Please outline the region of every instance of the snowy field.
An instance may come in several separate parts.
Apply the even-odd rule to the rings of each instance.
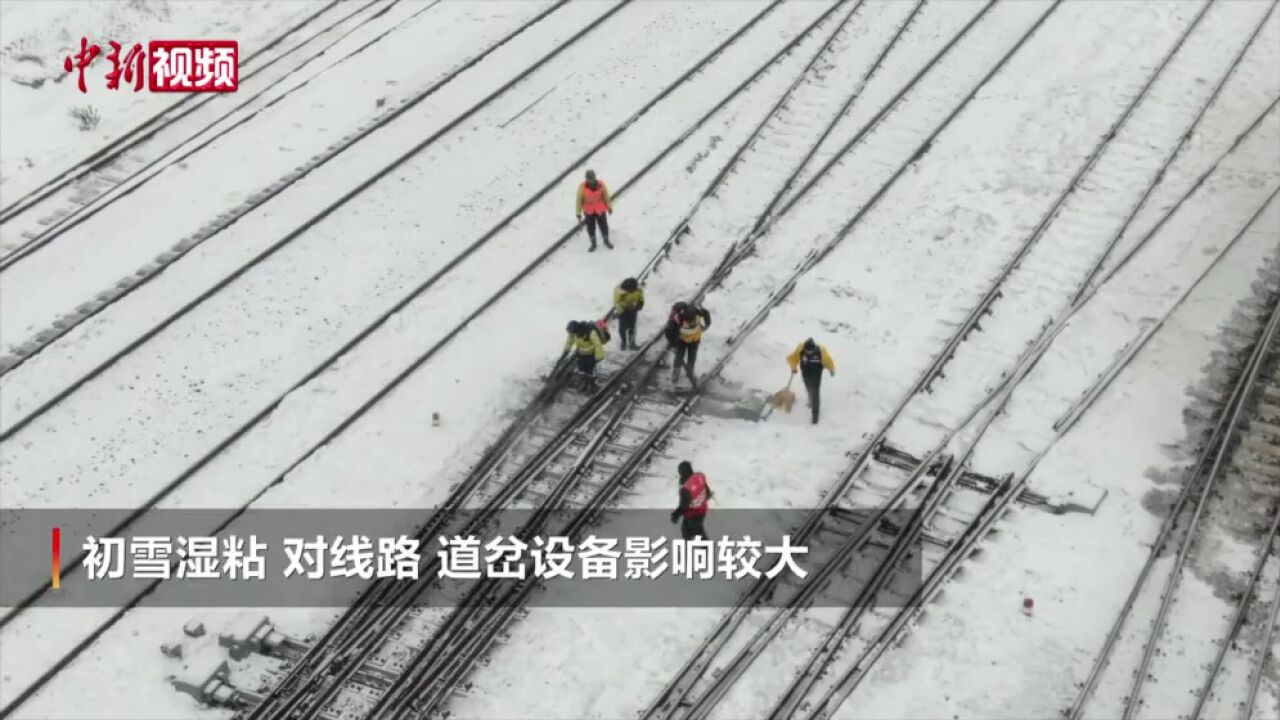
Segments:
[[[560,352],[565,321],[604,316],[619,280],[646,271],[640,342],[659,332],[669,307],[705,286],[712,318],[697,364],[744,403],[783,386],[786,354],[808,336],[829,347],[839,371],[822,382],[822,422],[811,426],[802,396],[794,412],[730,418],[698,406],[613,504],[628,509],[675,507],[675,458],[689,458],[716,490],[708,527],[723,508],[815,509],[854,457],[879,435],[918,459],[941,447],[986,476],[1024,476],[1030,492],[1091,506],[1057,515],[1017,501],[828,718],[1053,718],[1074,703],[1232,380],[1226,368],[1266,320],[1280,280],[1280,11],[1271,0],[1001,0],[719,0],[490,0],[256,0],[252,2],[0,0],[0,355],[21,361],[0,367],[0,508],[137,508],[129,533],[145,532],[151,509],[215,508],[231,533],[243,508],[429,508],[439,506],[539,393]],[[131,607],[7,608],[0,623],[0,718],[232,718],[234,710],[203,705],[171,685],[221,648],[178,661],[159,652],[196,615],[216,632],[264,614],[288,637],[314,639],[340,618],[337,608],[167,608],[163,583]],[[634,718],[646,710],[728,609],[535,608],[514,623],[447,704],[451,718]],[[1229,624],[1238,585],[1262,550],[1225,529],[1237,520],[1216,505],[1202,547],[1186,570],[1136,718],[1186,717]],[[96,43],[218,37],[240,41],[242,89],[184,116],[172,111],[183,96],[106,90],[99,58],[83,95],[61,65],[83,35]],[[830,626],[829,611],[810,610],[780,634],[705,717],[767,717]],[[1171,558],[1160,558],[1083,716],[1119,718]],[[100,197],[83,195],[64,173],[113,143],[155,164]],[[610,248],[591,253],[570,209],[585,169],[593,167],[615,195]],[[1155,322],[1160,327],[1064,433],[1054,425]],[[1280,717],[1280,640],[1262,669],[1253,720]],[[1206,717],[1236,718],[1251,669],[1233,665]],[[231,684],[255,692],[271,659],[231,661]],[[49,578],[3,570],[8,597],[37,595]],[[161,112],[175,118],[151,138],[129,133]],[[946,366],[923,393],[916,385],[946,347]],[[1268,652],[1252,630],[1237,640],[1249,658]],[[71,113],[91,103],[102,119],[84,130]],[[1276,513],[1275,498],[1247,507],[1250,523]],[[65,593],[74,594],[82,571],[65,568]],[[744,243],[727,276],[712,271]],[[616,328],[605,367],[620,365]],[[43,214],[57,211],[75,222],[49,226]],[[874,630],[848,639],[851,656]]]

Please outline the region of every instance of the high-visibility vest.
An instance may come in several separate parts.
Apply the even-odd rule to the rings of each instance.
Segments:
[[[583,201],[583,212],[587,214],[603,214],[607,212],[608,206],[605,200],[606,187],[603,182],[598,181],[594,191],[585,181],[582,185]]]
[[[698,472],[693,474],[681,487],[690,493],[690,503],[684,513],[684,517],[689,518],[698,517],[706,515],[708,508],[708,497],[706,477],[703,473]]]

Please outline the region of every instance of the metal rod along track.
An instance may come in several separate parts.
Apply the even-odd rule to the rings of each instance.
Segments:
[[[25,211],[30,205],[41,201],[50,194],[94,171],[101,169],[141,143],[149,139],[157,132],[171,125],[213,99],[207,96],[177,116],[165,120],[169,114],[196,100],[196,95],[185,95],[180,99],[123,134],[119,137],[4,208],[0,210],[0,224]],[[289,28],[243,60],[244,64],[249,64],[284,41],[290,36],[340,4],[341,0],[334,0]],[[245,80],[293,52],[296,47],[271,60],[245,77]],[[347,16],[327,27],[322,33],[346,20]]]
[[[1174,530],[1199,476],[1207,465],[1213,446],[1221,439],[1237,399],[1243,391],[1243,373],[1216,426],[1211,432],[1199,461],[1184,483],[1177,499],[1162,524],[1161,529],[1152,545],[1152,550],[1105,639],[1101,648],[1073,704],[1064,714],[1071,720],[1079,720],[1111,655],[1120,633],[1146,580]],[[1266,116],[1265,111],[1259,119]],[[1270,107],[1275,108],[1274,101]],[[1232,147],[1238,146],[1238,141]]]
[[[1047,447],[1035,455],[1016,481],[1011,482],[1006,492],[993,496],[988,506],[975,522],[966,529],[963,540],[950,547],[944,559],[930,573],[921,586],[904,605],[902,609],[865,649],[837,683],[830,688],[809,716],[810,720],[830,717],[847,698],[866,675],[879,657],[897,640],[910,622],[919,617],[928,601],[938,592],[941,586],[973,551],[977,543],[991,527],[1008,509],[1018,494],[1023,491],[1034,469],[1070,428],[1057,432]],[[1239,232],[1205,269],[1192,287],[1198,285],[1245,233],[1274,198],[1274,193],[1245,224]],[[1014,388],[1029,374],[1035,362],[1022,362],[1020,370],[1007,380],[1003,398],[990,417],[995,417],[1010,397]],[[1037,357],[1043,355],[1047,348],[1032,345],[1033,354]]]
[[[314,52],[299,65],[192,133],[175,147],[137,169],[59,219],[18,247],[0,257],[0,272],[4,271],[144,186],[166,169],[183,162],[208,146],[251,121],[261,113],[295,92],[310,84],[318,75],[301,83],[178,155],[174,156],[179,149],[260,98],[317,59],[325,55],[330,49],[367,24],[385,15],[403,0],[392,0],[389,4],[358,23],[324,47]],[[344,56],[319,72],[325,73],[359,54],[401,27],[438,5],[443,0],[431,0],[412,15]],[[383,0],[373,0],[344,17],[339,23],[344,22]],[[254,196],[254,208],[264,203],[270,198],[260,194]],[[153,173],[132,185],[128,184],[154,169]],[[107,197],[125,185],[130,185],[120,193]]]
[[[821,676],[826,674],[843,642],[859,622],[876,595],[887,585],[891,572],[904,557],[908,549],[918,538],[924,525],[940,505],[941,500],[958,477],[963,466],[997,414],[991,413],[960,459],[942,480],[930,486],[924,499],[914,512],[907,531],[902,533],[886,558],[838,623],[831,629],[823,643],[812,653],[808,662],[783,695],[769,716],[776,720],[794,715]],[[1036,240],[1041,237],[1066,202],[1093,168],[1167,66],[1203,18],[1212,4],[1210,0],[1195,17],[1118,118],[1101,137],[1098,143],[1063,191],[1045,214],[1014,263],[1018,263]],[[1090,272],[1082,284],[1087,283],[1094,273]],[[1102,260],[1094,265],[1095,272]]]
[[[482,305],[392,383],[376,398],[357,411],[357,415],[361,414],[372,406],[373,402],[383,396],[459,333],[468,324],[494,303],[577,232],[577,226],[567,232],[551,247],[534,261],[519,275]],[[479,478],[498,462],[522,429],[536,417],[555,392],[556,386],[550,382],[530,406],[529,410],[511,427],[506,431],[496,446],[486,453],[473,477]],[[760,68],[753,76],[744,81],[720,103],[692,125],[685,133],[657,156],[638,174],[620,188],[615,196],[621,197],[628,187],[637,182],[680,144],[691,135],[698,126],[724,106],[734,96],[764,73],[768,68],[797,45],[802,38],[797,37]],[[160,585],[157,581],[150,584],[111,618],[81,642],[37,681],[36,686],[44,685],[76,656],[91,644],[130,610]],[[250,504],[269,489],[269,484],[212,532],[220,532],[228,526],[248,508]],[[11,611],[0,623],[0,627],[10,621],[23,609],[32,605],[47,588],[48,584],[32,596],[21,606]],[[184,477],[130,517],[120,528],[132,522],[174,488]],[[459,507],[470,491],[465,485],[455,489],[449,502],[456,502]],[[202,466],[232,442],[233,438],[224,443],[198,464]],[[73,572],[80,566],[79,559],[71,561],[66,572]],[[659,256],[664,255],[676,238],[672,237],[664,248],[659,250]],[[323,441],[314,447],[308,454],[323,445]],[[266,416],[265,412],[253,421],[255,422]],[[283,474],[272,483],[283,480]],[[656,263],[651,261],[649,266],[650,270]]]
[[[416,686],[397,696],[391,693],[384,696],[375,712],[394,703],[412,708],[415,712],[426,711],[444,701],[453,687],[497,635],[500,629],[516,612],[535,587],[534,582],[513,585],[491,613],[474,625],[466,626],[485,604],[485,596],[492,596],[494,584],[479,590],[464,603],[465,608],[452,616],[453,623],[445,626],[444,633],[436,635],[427,645],[433,651],[422,655],[411,683]],[[794,275],[777,290],[753,318],[732,335],[730,349],[700,381],[691,395],[671,412],[664,421],[595,495],[561,534],[577,535],[600,510],[627,477],[644,462],[646,453],[665,437],[696,401],[698,394],[726,365],[741,342],[792,289],[800,276],[817,264],[818,251],[798,266]],[[695,302],[728,273],[722,268],[695,297]],[[729,268],[750,254],[748,246],[738,252],[732,252]],[[761,235],[752,231],[746,240],[751,246]],[[789,188],[795,172],[781,188],[780,195]],[[798,172],[813,155],[810,151],[801,162]],[[526,534],[538,532],[540,525],[524,529]],[[846,232],[827,249],[848,237]],[[402,676],[401,684],[411,682],[407,674]],[[404,693],[412,694],[412,701],[404,701]],[[843,109],[831,123],[837,122],[844,113]],[[658,367],[654,364],[647,375],[651,375]],[[826,166],[831,169],[840,156]],[[560,496],[553,492],[553,501]],[[828,135],[825,131],[818,142]]]
[[[8,373],[39,353],[76,326],[93,317],[159,276],[161,270],[175,262],[195,247],[230,227],[269,200],[416,106],[519,35],[567,4],[568,0],[559,0],[466,62],[460,65],[401,105],[387,110],[353,134],[267,188],[250,197],[249,202],[222,215],[178,243],[147,266],[91,300],[85,310],[66,315],[16,349],[14,354],[6,357],[0,375]],[[83,375],[0,434],[0,441],[5,440],[167,328],[195,308],[291,243],[340,208],[364,192],[589,33],[633,0],[621,0],[618,4],[458,116],[347,192],[296,228],[257,254],[246,263],[186,303],[150,329]]]
[[[526,277],[579,230],[575,225],[520,273],[464,319],[450,332],[362,406],[265,486],[215,531],[220,532],[272,486],[283,481],[284,477],[361,416],[431,358],[466,327]],[[316,377],[357,343],[352,341],[257,415],[201,458],[158,493],[117,524],[110,534],[118,534],[157,504],[275,410],[287,395]],[[689,137],[700,126],[798,44],[804,35],[797,37],[729,93],[635,175],[620,187],[614,196],[621,197]],[[548,384],[503,436],[495,449],[487,453],[480,465],[496,462],[505,446],[518,435],[518,431],[540,413],[543,407],[554,394],[556,385]],[[47,582],[0,619],[0,628],[40,598],[51,586]],[[646,266],[642,277],[653,270],[679,240],[679,228],[668,239]],[[84,552],[66,563],[64,574],[78,572]],[[551,377],[556,377],[567,369],[568,363],[562,357]],[[514,218],[514,214],[493,230],[494,234]],[[402,302],[388,317],[409,303],[411,298]],[[805,30],[806,34],[819,24],[825,15]]]
[[[697,206],[704,200],[716,191],[727,177],[734,166],[749,147],[754,144],[760,133],[767,124],[769,119],[785,103],[786,95],[784,95],[783,99],[776,103],[769,113],[764,122],[761,123],[743,145],[731,157],[726,165],[716,177],[711,184],[699,199],[695,203],[694,209],[680,221],[668,240],[668,244],[655,255],[655,260],[665,256],[665,252],[669,245],[678,239],[687,226],[688,221],[692,216],[696,210]],[[722,279],[727,274],[724,268],[720,267],[714,272],[712,278],[707,282],[711,283]],[[634,366],[633,363],[629,363],[624,369],[615,376],[615,380],[625,375]],[[832,10],[816,21],[810,29],[816,28],[818,24],[826,19],[838,6],[833,6]],[[562,438],[566,436],[568,431],[576,428],[571,421],[569,428],[557,435],[557,438]],[[661,336],[656,336],[645,345],[644,349],[646,350],[652,346]],[[610,392],[621,387],[613,384],[611,380],[611,384],[607,386],[604,392]],[[645,268],[642,274],[651,271],[656,264],[652,260]],[[557,445],[554,438],[553,443],[546,447],[554,450],[558,450],[564,445]],[[788,94],[798,86],[799,80],[803,78],[805,73],[802,72],[801,77],[794,83],[788,91]],[[837,116],[832,122],[836,122],[839,118],[847,110],[848,104],[846,104]],[[643,352],[633,357],[633,361],[643,357]],[[500,509],[501,505],[496,503],[491,506],[496,509]],[[852,10],[845,19],[846,21],[853,15]],[[806,68],[806,72],[813,65],[812,61]],[[699,291],[699,296],[706,291],[704,286],[704,290]],[[821,55],[821,49],[818,54]],[[808,34],[808,29],[805,34]]]
[[[400,375],[376,397],[367,403],[335,432],[331,433],[330,437],[334,436],[367,410],[427,359],[460,332],[467,325],[508,291],[572,236],[578,231],[576,226],[561,237],[559,241],[531,263],[523,272],[509,283],[461,323],[416,363]],[[768,68],[800,42],[803,36],[799,36],[780,51],[760,68],[754,75],[743,82],[713,108],[691,126],[684,134],[665,149],[634,177],[627,183],[623,185],[615,195],[620,197],[627,188],[646,174],[695,131],[699,125],[719,110],[743,89],[764,73]],[[159,585],[158,581],[152,583],[124,606],[116,614],[84,640],[65,656],[49,671],[44,674],[18,698],[14,702],[11,707],[15,707],[46,683],[73,659],[119,620],[124,614],[137,605]],[[138,512],[133,513],[121,526],[129,525],[166,494],[210,460],[234,441],[234,437],[222,444],[198,463],[198,467],[189,472],[164,491],[162,495],[154,499]],[[745,33],[747,29],[775,7],[779,2],[774,2],[769,8],[755,17],[752,22],[742,28],[732,37],[726,40],[721,47],[706,57],[703,62],[686,73],[685,77],[679,80],[665,91],[664,95],[670,93],[681,82],[689,77],[704,64],[717,55],[732,42]],[[47,584],[32,596],[23,605],[10,611],[0,622],[0,627],[12,620],[22,610],[34,603],[48,588]],[[248,502],[241,509],[230,517],[214,531],[219,532],[226,527],[248,508]],[[481,464],[491,466],[501,457],[501,452],[488,452]],[[549,384],[540,395],[534,405],[545,402],[548,397],[554,393],[555,387]],[[641,111],[617,130],[614,135],[619,134],[629,126],[643,111]],[[519,433],[513,428],[503,436],[508,440]],[[68,571],[74,571],[78,566],[78,559],[72,561],[69,565]],[[459,506],[465,497],[464,493],[455,493]],[[308,456],[325,443],[327,439],[313,447]],[[269,411],[261,414],[250,425],[264,418]],[[267,485],[255,498],[266,492],[271,485]],[[280,482],[283,478],[283,472],[272,484]],[[604,397],[607,393],[602,391],[598,397]],[[820,20],[811,25],[810,30],[817,25]],[[503,224],[504,225],[512,219],[508,218]],[[314,374],[319,375],[320,368]],[[827,13],[833,12],[836,6]],[[293,465],[301,463],[301,459]],[[495,228],[494,233],[501,228]],[[247,426],[242,430],[248,430]]]
[[[1025,247],[997,279],[983,299],[917,382],[891,414],[888,420],[870,441],[866,450],[837,481],[833,490],[823,494],[827,499],[822,508],[812,514],[797,536],[797,542],[806,542],[835,501],[847,488],[854,476],[860,473],[875,446],[880,443],[891,426],[914,395],[927,387],[932,378],[940,376],[943,363],[952,356],[955,348],[982,315],[989,312],[990,303],[999,295],[999,286],[1021,256],[1025,254]],[[735,629],[745,618],[753,603],[771,591],[771,582],[762,582],[721,623],[648,709],[645,718],[655,717],[661,708],[666,707],[672,712],[681,705],[698,677],[705,673],[708,665],[730,639]],[[1154,228],[1131,249],[1125,260],[1132,257],[1199,186],[1204,180],[1240,143],[1261,121],[1265,111],[1231,146],[1168,212]],[[1108,257],[1104,252],[1082,284],[1097,275],[1097,269]],[[1058,330],[1083,303],[1077,302],[1071,311],[1056,323]],[[1030,352],[1032,366],[1041,352]],[[1152,182],[1157,184],[1163,177],[1162,169]],[[1083,297],[1085,301],[1096,292],[1096,286]],[[932,458],[933,453],[921,462],[921,467],[927,465]],[[1048,221],[1056,210],[1051,210],[1040,230]],[[1056,325],[1051,322],[1045,332]],[[872,521],[877,521],[883,516],[879,514]],[[967,425],[973,415],[960,426]],[[934,452],[941,452],[945,443]],[[1031,368],[1024,367],[1022,375]]]
[[[412,672],[401,675],[392,691],[383,696],[372,714],[395,707],[403,714],[429,712],[446,699],[452,688],[495,638],[503,626],[516,612],[536,586],[532,580],[511,585],[503,594],[497,581],[477,588],[439,633],[427,643],[429,651],[420,655]],[[643,463],[646,455],[688,411],[702,390],[727,364],[741,343],[769,312],[788,296],[797,280],[849,234],[843,233],[828,244],[824,252],[812,252],[768,299],[760,310],[731,336],[729,348],[712,370],[702,376],[693,393],[684,400],[601,488],[560,534],[574,536],[582,532],[629,475]],[[728,265],[717,269],[707,285],[695,295],[695,304],[708,290],[719,284],[737,262],[750,255],[750,247],[743,247],[741,252],[731,253]],[[474,621],[495,593],[504,595],[486,616]],[[527,536],[542,530],[541,522],[533,522],[521,531]],[[752,232],[745,241],[751,246],[762,235]],[[560,494],[552,494],[552,503],[542,506],[549,511]],[[573,478],[569,474],[561,486],[566,488]],[[645,376],[651,376],[657,368],[656,362]],[[779,192],[786,192],[788,181]]]

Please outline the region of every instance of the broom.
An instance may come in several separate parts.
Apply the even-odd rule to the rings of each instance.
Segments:
[[[795,376],[794,372],[790,377],[786,386],[772,395],[770,399],[771,404],[775,407],[790,413],[796,399],[796,395],[790,388]]]

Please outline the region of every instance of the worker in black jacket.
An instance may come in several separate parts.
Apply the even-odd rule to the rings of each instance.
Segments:
[[[682,306],[678,313],[674,307],[665,332],[668,340],[672,345],[674,352],[674,360],[672,372],[672,384],[677,383],[682,366],[691,384],[696,385],[695,366],[699,347],[703,332],[711,326],[711,313],[704,308],[690,304],[678,303],[677,306]]]

